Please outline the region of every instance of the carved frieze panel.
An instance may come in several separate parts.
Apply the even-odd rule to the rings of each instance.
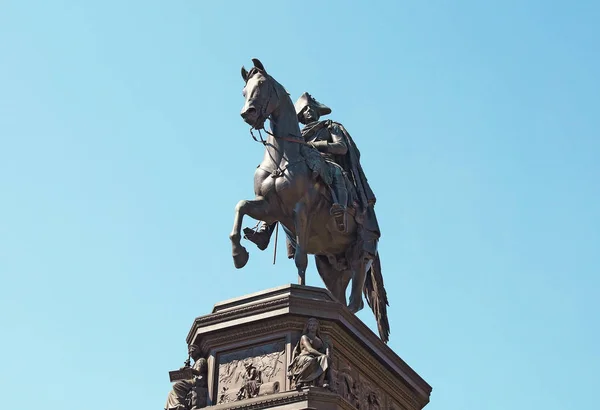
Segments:
[[[361,370],[350,364],[350,362],[339,355],[336,359],[335,382],[334,384],[336,392],[356,408],[362,410],[382,410],[387,408],[386,395],[378,386],[376,382],[365,376]]]
[[[216,361],[216,390],[217,404],[232,402],[262,395],[276,393],[285,386],[286,370],[286,357],[285,350],[286,344],[284,338],[271,342],[237,349],[217,354]]]
[[[360,379],[360,384],[361,388],[360,395],[360,410],[384,410],[384,400],[385,398],[380,388],[379,388],[373,383],[365,377],[361,376]]]
[[[355,407],[359,408],[360,404],[360,398],[361,394],[360,387],[359,375],[358,371],[349,364],[346,360],[339,358],[337,362],[336,371],[335,373],[336,379],[335,385],[337,393],[344,398]]]

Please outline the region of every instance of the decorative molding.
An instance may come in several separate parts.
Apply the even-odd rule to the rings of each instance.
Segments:
[[[347,401],[333,393],[317,388],[309,388],[309,389],[298,391],[290,391],[270,396],[266,396],[239,402],[228,403],[221,405],[214,406],[215,410],[235,410],[239,409],[250,410],[257,410],[301,402],[307,401],[310,407],[311,402],[315,401],[323,403],[335,403],[340,410],[356,410],[356,407],[350,405]]]
[[[262,321],[251,324],[243,325],[239,328],[233,328],[225,329],[218,334],[199,335],[195,341],[201,349],[202,352],[208,352],[212,349],[232,343],[232,340],[248,340],[278,333],[285,330],[292,331],[301,331],[303,327],[303,321],[299,318],[295,318],[282,321],[275,318],[269,318]],[[198,339],[202,340],[199,344]]]
[[[256,303],[227,311],[214,313],[196,318],[186,340],[189,345],[200,327],[219,323],[227,320],[231,320],[246,317],[248,313],[256,314],[282,308],[289,307],[290,298],[283,297],[279,299]]]

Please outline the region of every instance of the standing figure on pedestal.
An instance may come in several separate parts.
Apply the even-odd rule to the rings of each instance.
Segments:
[[[200,347],[194,345],[190,345],[188,351],[190,357],[195,361],[191,369],[193,375],[192,379],[180,380],[174,383],[173,387],[168,396],[165,406],[165,410],[192,410],[206,407],[207,403],[207,377],[208,367],[207,360],[201,357]]]
[[[295,347],[292,356],[292,360],[288,367],[288,376],[292,381],[293,386],[297,388],[308,386],[313,386],[329,388],[330,382],[330,369],[331,365],[330,348],[320,334],[319,329],[319,323],[317,319],[311,318],[307,322],[300,340]]]

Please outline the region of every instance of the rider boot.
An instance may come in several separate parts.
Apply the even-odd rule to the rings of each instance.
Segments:
[[[346,232],[346,206],[348,199],[348,194],[343,175],[336,172],[333,176],[332,190],[334,194],[333,203],[330,212],[334,217],[337,229],[341,232]]]
[[[244,228],[244,237],[251,242],[255,243],[260,250],[264,250],[268,247],[270,239],[276,224],[276,222],[270,225],[266,224],[265,222],[261,222],[257,230],[250,228]]]

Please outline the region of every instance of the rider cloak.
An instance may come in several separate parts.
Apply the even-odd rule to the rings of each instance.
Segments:
[[[354,197],[354,201],[348,202],[357,202],[358,207],[356,215],[357,220],[365,231],[362,236],[365,242],[373,242],[370,246],[365,243],[366,248],[370,248],[374,247],[374,249],[365,249],[370,251],[374,254],[376,250],[376,243],[380,235],[380,231],[374,209],[374,205],[376,201],[375,195],[369,184],[360,162],[360,152],[353,139],[343,125],[337,122],[330,120],[320,120],[305,125],[302,130],[302,135],[306,141],[310,141],[319,131],[326,129],[335,129],[337,134],[341,133],[348,148],[346,155],[335,155],[335,162],[344,170],[353,186],[351,192],[350,198]],[[307,105],[311,105],[320,115],[326,115],[331,113],[331,109],[313,98],[310,94],[304,93],[298,100],[295,105],[297,115],[300,116],[300,114]]]

